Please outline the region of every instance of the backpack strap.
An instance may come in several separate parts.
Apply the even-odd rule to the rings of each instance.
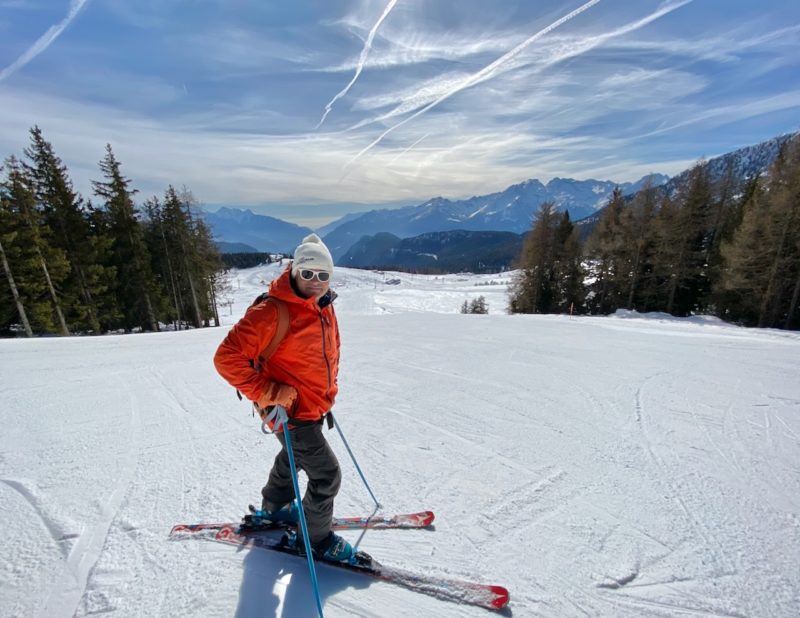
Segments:
[[[267,297],[264,302],[270,302],[276,307],[278,314],[278,322],[276,332],[269,344],[262,351],[258,356],[255,363],[256,371],[260,370],[261,366],[271,357],[287,334],[290,323],[289,311],[285,303],[273,297]]]
[[[251,307],[255,306],[261,302],[270,302],[276,307],[278,314],[278,322],[276,332],[270,342],[255,359],[250,362],[256,371],[260,371],[264,363],[266,363],[278,347],[287,334],[290,324],[290,318],[288,308],[284,302],[278,299],[263,294],[257,298]],[[242,396],[238,389],[236,389],[237,398],[242,401]]]

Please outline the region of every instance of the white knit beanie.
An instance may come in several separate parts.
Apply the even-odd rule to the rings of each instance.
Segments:
[[[322,270],[332,274],[333,272],[333,259],[327,247],[317,235],[312,233],[303,239],[302,243],[295,249],[291,272],[294,277],[299,269],[305,268],[315,270]]]

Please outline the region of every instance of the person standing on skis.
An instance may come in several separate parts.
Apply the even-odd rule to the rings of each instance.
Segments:
[[[297,468],[306,471],[308,482],[302,503],[308,526],[309,541],[315,557],[331,561],[348,561],[355,555],[352,545],[331,530],[334,501],[341,485],[341,473],[338,461],[323,434],[323,419],[330,411],[338,391],[337,380],[340,350],[340,338],[333,303],[337,294],[329,288],[334,264],[329,250],[315,233],[305,237],[295,251],[293,260],[282,274],[271,283],[267,300],[254,304],[231,330],[219,347],[214,358],[215,367],[223,378],[254,403],[263,419],[274,406],[282,406],[289,416],[289,431]],[[257,515],[271,521],[297,523],[298,517],[286,443],[285,426],[275,433],[282,447],[275,458],[267,483],[262,490],[262,512]]]

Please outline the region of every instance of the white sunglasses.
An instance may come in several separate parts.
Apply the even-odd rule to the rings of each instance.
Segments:
[[[330,273],[323,271],[315,271],[304,269],[300,271],[300,275],[303,280],[308,281],[312,281],[315,277],[321,282],[327,282],[330,278]]]

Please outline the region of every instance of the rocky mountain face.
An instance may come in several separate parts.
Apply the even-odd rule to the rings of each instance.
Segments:
[[[573,221],[590,215],[605,205],[615,187],[620,186],[625,194],[637,191],[649,177],[655,186],[667,181],[668,177],[656,174],[643,178],[635,183],[616,183],[608,181],[555,178],[545,184],[535,179],[513,185],[501,192],[459,200],[451,200],[440,197],[434,198],[420,205],[396,209],[373,210],[355,218],[351,216],[337,225],[329,225],[330,232],[323,237],[335,259],[339,259],[363,236],[386,232],[401,238],[413,237],[432,232],[460,230],[475,231],[505,231],[519,234],[529,230],[532,218],[542,202],[552,201],[560,211],[568,210]]]
[[[256,214],[249,210],[224,207],[214,212],[203,211],[202,216],[212,229],[215,241],[227,243],[235,243],[246,245],[258,251],[279,253],[278,252],[292,253],[303,237],[311,233],[311,229],[268,216]]]
[[[616,183],[606,180],[582,180],[555,178],[544,184],[535,178],[513,185],[500,192],[458,200],[436,197],[418,205],[392,209],[378,209],[363,213],[351,213],[319,230],[338,264],[357,266],[429,268],[440,272],[443,264],[460,250],[460,257],[452,262],[461,270],[464,263],[471,262],[481,269],[478,253],[495,251],[495,244],[504,245],[497,237],[476,232],[505,232],[517,237],[530,229],[532,218],[542,202],[553,201],[559,211],[567,211],[587,234],[618,185],[626,196],[633,196],[647,180],[671,195],[679,191],[689,173],[689,169],[671,178],[660,174],[653,174],[634,183]],[[245,210],[221,207],[216,213],[203,213],[218,241],[246,244],[260,251],[291,252],[311,229]],[[739,180],[766,172],[782,146],[792,135],[785,135],[711,159],[707,162],[712,180],[722,179],[730,170]],[[457,230],[465,234],[448,234]],[[503,257],[496,264],[505,264]]]

